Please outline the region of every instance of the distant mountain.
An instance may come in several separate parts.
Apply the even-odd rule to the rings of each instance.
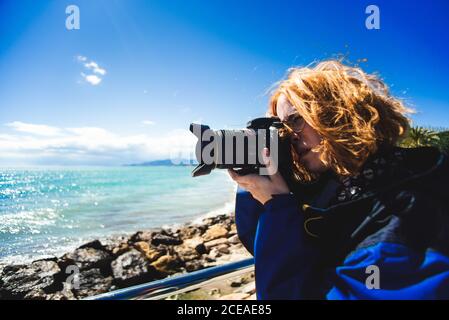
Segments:
[[[188,160],[184,159],[185,160],[176,161],[180,163],[179,164],[175,164],[172,160],[168,159],[163,159],[165,160],[158,160],[145,162],[141,163],[131,164],[126,164],[125,166],[137,167],[146,166],[194,166],[199,165],[197,161]]]

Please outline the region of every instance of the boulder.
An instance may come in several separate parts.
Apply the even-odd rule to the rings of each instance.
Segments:
[[[25,300],[75,300],[77,299],[69,287],[70,286],[65,283],[62,284],[64,285],[62,290],[55,293],[49,294],[48,294],[44,291],[41,289],[33,290],[26,294],[24,297]]]
[[[224,244],[228,245],[228,239],[226,238],[217,238],[219,239],[212,240],[204,243],[205,248],[208,250],[209,250],[213,247]]]
[[[208,250],[206,249],[204,245],[204,241],[201,237],[197,236],[196,237],[189,239],[184,240],[183,245],[184,247],[194,249],[197,253],[201,255],[202,254],[207,253]]]
[[[183,244],[184,246],[195,249],[197,246],[204,243],[204,240],[199,236],[197,236],[192,238],[186,239],[183,242]]]
[[[191,272],[203,269],[204,268],[203,261],[199,260],[191,260],[193,261],[189,261],[185,262],[185,267],[186,271]]]
[[[178,234],[179,234],[181,239],[188,239],[192,238],[196,236],[200,236],[202,232],[202,230],[196,226],[192,225],[179,229]]]
[[[145,255],[145,256],[150,262],[154,261],[163,255],[164,255],[164,250],[160,251],[152,247],[151,246],[148,242],[141,241],[134,244],[134,248],[138,250],[140,252]]]
[[[142,253],[135,249],[131,249],[131,250],[121,255],[117,258],[111,263],[112,273],[114,277],[115,283],[120,287],[124,287],[149,281],[153,280],[157,277],[157,273],[154,267],[150,266],[149,262],[146,258]]]
[[[208,256],[210,257],[208,258],[214,259],[214,260],[219,257],[222,256],[222,253],[218,251],[216,247],[215,247],[211,249]]]
[[[46,300],[47,298],[47,293],[46,293],[41,289],[34,289],[27,293],[23,298],[25,300]]]
[[[0,295],[4,299],[20,299],[25,297],[29,293],[34,296],[37,297],[37,292],[41,290],[46,293],[50,293],[55,292],[60,289],[61,285],[58,279],[61,270],[55,261],[41,260],[40,261],[36,261],[27,266],[23,265],[9,266],[4,267],[3,272],[1,277],[2,279],[0,287]],[[29,292],[34,291],[33,295]]]
[[[75,285],[70,285],[71,290],[72,290],[77,298],[83,298],[100,294],[104,293],[109,291],[111,287],[114,279],[110,276],[105,277],[102,273],[100,269],[95,268],[93,269],[85,270],[80,272],[78,278],[78,287]]]
[[[157,233],[152,237],[151,244],[158,246],[159,244],[168,245],[178,245],[182,243],[183,241],[178,238],[168,235],[160,233]]]
[[[89,242],[79,247],[79,249],[91,248],[99,250],[105,250],[105,248],[99,240],[95,240],[90,242]]]
[[[126,252],[129,251],[130,247],[127,243],[124,243],[120,244],[112,249],[112,253],[113,257],[117,257]]]
[[[202,236],[205,241],[208,241],[213,240],[219,238],[226,237],[228,233],[228,231],[224,226],[220,225],[211,225]]]
[[[221,244],[215,247],[220,253],[225,254],[229,254],[230,252],[229,248],[227,244]]]
[[[79,248],[70,253],[64,255],[59,262],[60,267],[64,270],[71,265],[75,265],[81,270],[86,270],[94,268],[99,268],[103,270],[103,272],[108,272],[109,266],[112,259],[112,256],[106,251],[88,247],[84,248]]]
[[[237,234],[234,235],[228,238],[228,242],[231,244],[237,244],[241,242]]]
[[[201,236],[202,233],[203,235],[206,230],[207,230],[208,226],[207,224],[198,224],[194,226],[199,230]]]
[[[179,268],[182,267],[182,263],[179,258],[180,257],[169,255],[165,255],[163,256],[162,256],[151,264],[151,266],[155,268],[162,276],[165,276],[173,274],[179,271]]]
[[[162,230],[158,229],[156,232],[156,230],[152,231],[139,231],[132,235],[130,238],[129,242],[132,243],[138,242],[142,241],[149,242],[151,241],[153,236]]]
[[[208,251],[204,244],[205,243],[201,243],[199,244],[195,247],[195,250],[200,254],[206,254]]]
[[[63,283],[63,288],[62,290],[52,294],[47,295],[46,300],[75,300],[77,299],[70,288],[69,284]]]
[[[112,255],[117,256],[126,251],[127,251],[128,247],[129,237],[125,236],[112,236],[102,240],[102,242],[105,251]]]
[[[177,253],[183,262],[188,261],[196,259],[200,257],[200,254],[195,250],[196,249],[189,246],[182,245],[178,246],[177,246],[174,248]]]
[[[230,236],[237,235],[237,229],[235,224],[233,224],[235,223],[231,224],[228,235]]]

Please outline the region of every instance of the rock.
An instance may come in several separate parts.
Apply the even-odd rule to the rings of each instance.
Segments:
[[[208,225],[225,224],[229,224],[230,220],[230,216],[225,214],[221,214],[223,215],[219,215],[211,217],[210,217],[203,219],[203,223]]]
[[[237,231],[235,223],[231,224],[231,225],[228,235],[232,236],[237,234]]]
[[[202,236],[205,241],[208,241],[213,240],[219,238],[226,237],[228,233],[228,232],[226,228],[220,225],[213,225],[208,228],[203,236]]]
[[[210,250],[212,247],[224,244],[228,244],[228,239],[226,238],[217,238],[219,239],[212,240],[204,243],[206,250]]]
[[[124,250],[126,251],[128,247],[129,237],[123,236],[112,236],[102,240],[102,243],[104,247],[104,250],[113,255],[119,255],[125,251],[121,252],[119,251]]]
[[[65,283],[63,283],[64,287],[62,288],[64,289],[53,294],[47,295],[46,300],[75,300],[77,299],[70,288],[68,287],[70,286]]]
[[[200,255],[195,249],[184,245],[179,245],[181,246],[177,246],[174,248],[179,256],[183,262],[190,261],[196,259],[200,257]]]
[[[205,246],[204,243],[200,243],[202,244],[198,244],[195,248],[196,251],[200,254],[206,254],[208,251]]]
[[[156,229],[158,230],[150,231],[139,231],[135,233],[135,234],[131,236],[129,242],[132,243],[138,242],[142,241],[149,242],[151,241],[153,236],[162,230],[160,229]]]
[[[47,298],[47,293],[46,293],[41,289],[34,289],[27,293],[23,298],[25,300],[46,300]]]
[[[127,243],[123,243],[112,249],[112,255],[115,257],[117,257],[126,252],[129,251],[130,248],[128,244]]]
[[[134,246],[138,251],[145,255],[146,258],[151,262],[156,260],[164,254],[164,252],[158,250],[151,247],[149,243],[142,241],[135,243]]]
[[[191,225],[189,226],[184,227],[186,228],[181,228],[178,233],[182,239],[188,239],[196,237],[194,236],[199,236],[202,234],[202,230],[196,226]]]
[[[158,246],[159,244],[170,245],[178,245],[182,243],[183,241],[177,238],[173,237],[169,235],[161,234],[163,233],[159,233],[154,235],[151,241],[151,244]]]
[[[201,237],[197,236],[189,239],[184,240],[183,243],[184,246],[192,248],[196,248],[199,244],[203,244],[204,242],[204,241]]]
[[[79,249],[91,248],[99,250],[105,250],[104,246],[102,244],[99,240],[94,240],[79,247]]]
[[[238,238],[235,222],[235,218],[231,215],[220,215],[204,219],[201,224],[193,224],[167,229],[154,229],[150,231],[140,231],[130,236],[113,236],[105,239],[92,241],[81,246],[72,252],[66,254],[61,258],[48,259],[29,266],[6,266],[0,265],[0,299],[13,297],[30,299],[67,300],[90,296],[132,285],[181,274],[186,271],[190,272],[241,259],[250,256]],[[63,280],[69,276],[65,272],[68,265],[76,265],[80,270],[80,289],[74,290]],[[42,271],[33,270],[40,264],[52,264],[56,266],[56,270],[47,277]],[[248,293],[248,299],[253,292],[249,289],[240,293]]]
[[[196,237],[189,239],[184,240],[183,244],[185,247],[192,248],[199,254],[204,254],[208,252],[204,245],[204,241],[201,237],[197,236]]]
[[[238,235],[235,235],[231,236],[229,239],[228,237],[228,242],[231,244],[236,244],[241,243],[240,239],[239,239]]]
[[[86,270],[80,272],[78,276],[78,288],[75,283],[70,284],[69,286],[74,293],[76,297],[81,298],[92,296],[104,293],[109,291],[112,285],[113,279],[110,275],[106,277],[102,274],[101,269],[96,268],[92,269]]]
[[[182,265],[178,257],[169,255],[166,255],[162,256],[151,264],[157,271],[164,275],[168,275],[173,274],[180,270],[178,270]]]
[[[245,293],[233,293],[222,296],[218,299],[221,300],[242,300],[247,298],[251,296],[250,295]]]
[[[185,267],[186,271],[191,272],[203,269],[204,267],[204,266],[201,260],[191,260],[193,261],[189,261],[185,262]]]
[[[214,259],[214,260],[222,255],[221,252],[218,251],[217,248],[212,248],[212,250],[210,250],[209,254],[209,258]]]
[[[225,254],[229,254],[230,252],[227,244],[221,244],[215,247],[220,253]]]
[[[2,281],[0,288],[0,295],[4,299],[19,299],[24,298],[26,294],[30,293],[30,296],[34,296],[37,297],[39,289],[47,293],[55,292],[60,289],[61,285],[58,280],[61,270],[56,262],[44,260],[36,261],[27,266],[23,265],[13,266],[7,266],[3,268]],[[34,294],[29,292],[34,291]]]
[[[200,235],[204,234],[205,230],[206,231],[208,227],[208,225],[204,224],[199,224],[194,226],[200,231]]]
[[[111,263],[112,272],[116,282],[119,287],[124,287],[149,281],[154,280],[157,276],[156,271],[154,267],[150,266],[149,262],[146,258],[142,253],[135,249],[131,249],[131,250],[121,255]]]
[[[205,255],[202,255],[202,259],[206,262],[215,262],[216,260],[216,259],[207,254],[203,254]],[[205,262],[204,264],[206,264]]]
[[[62,257],[59,263],[60,267],[64,270],[70,265],[75,265],[81,270],[85,270],[95,268],[101,268],[104,272],[108,272],[110,263],[113,257],[107,252],[103,250],[94,249],[94,248],[87,247],[85,248],[79,248],[70,253],[67,254]]]

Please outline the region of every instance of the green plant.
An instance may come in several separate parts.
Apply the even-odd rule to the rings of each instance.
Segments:
[[[401,146],[406,147],[413,148],[411,147],[433,146],[440,147],[440,137],[438,132],[420,126],[418,127],[414,127],[410,128],[409,132],[407,137],[402,141]]]

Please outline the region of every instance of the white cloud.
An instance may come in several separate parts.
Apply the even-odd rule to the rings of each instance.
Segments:
[[[87,75],[83,73],[81,73],[81,75],[85,80],[87,82],[94,86],[98,85],[102,82],[102,78],[101,78],[96,75]]]
[[[87,57],[86,57],[79,55],[78,57],[77,55],[77,60],[81,62],[83,62],[87,61]]]
[[[45,125],[33,124],[26,123],[18,121],[16,121],[11,123],[7,123],[6,126],[11,128],[16,131],[35,135],[46,136],[52,136],[59,135],[62,131],[58,128]]]
[[[92,61],[88,63],[85,63],[84,65],[87,69],[91,70],[95,73],[97,73],[101,75],[105,75],[106,74],[106,70],[102,68],[100,68],[96,62]]]
[[[98,127],[61,128],[20,122],[5,125],[12,132],[0,132],[0,165],[22,164],[26,165],[41,164],[49,165],[53,164],[62,165],[68,164],[77,165],[118,165],[158,159],[165,159],[175,157],[186,159],[193,156],[196,139],[188,130],[161,131],[160,134],[145,134],[123,135]]]
[[[146,120],[142,121],[142,124],[148,126],[154,125],[157,124],[153,121],[149,120]]]
[[[83,72],[81,72],[81,75],[86,82],[91,84],[91,85],[95,86],[101,83],[103,79],[107,72],[104,68],[100,67],[97,62],[91,60],[84,56],[80,55],[77,58],[78,62],[82,63],[83,67],[88,71],[85,72],[94,73],[92,74],[87,74],[87,75]]]

